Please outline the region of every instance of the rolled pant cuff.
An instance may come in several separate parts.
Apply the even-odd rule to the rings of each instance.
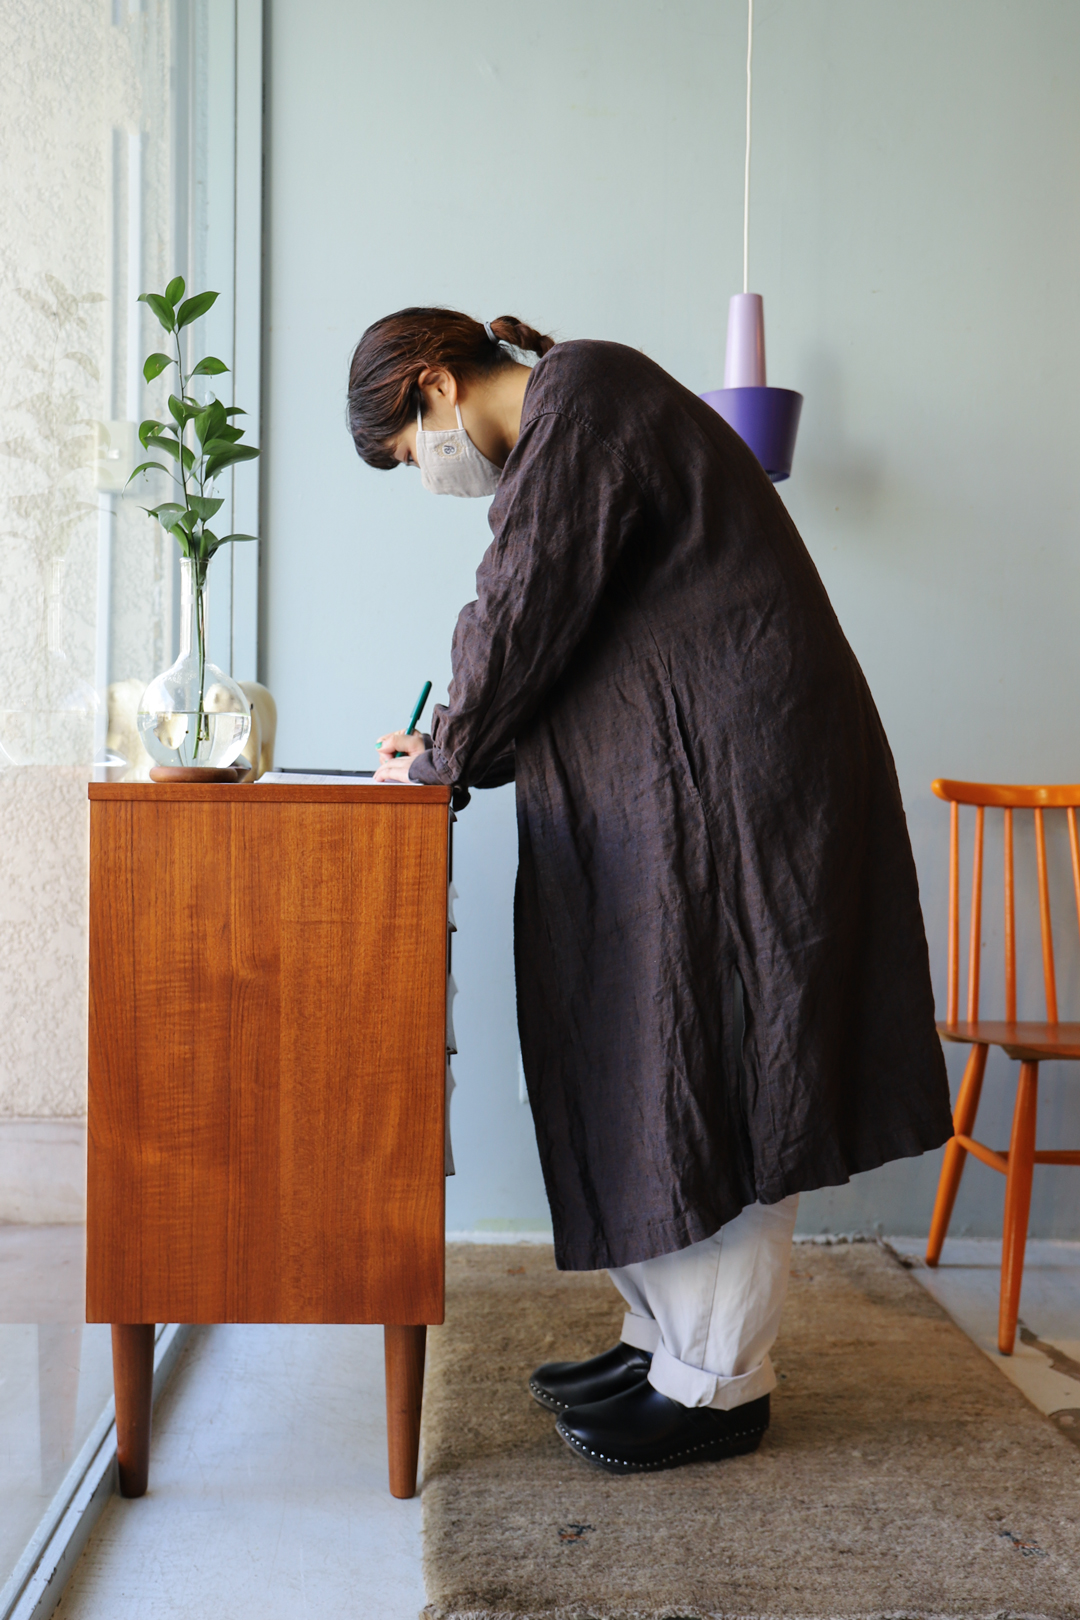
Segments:
[[[661,1393],[687,1407],[712,1407],[724,1410],[731,1410],[769,1393],[777,1384],[770,1358],[766,1355],[758,1366],[746,1374],[730,1377],[715,1375],[681,1361],[670,1354],[661,1343],[657,1343],[647,1380]],[[645,1319],[627,1316],[626,1321],[640,1322]],[[627,1339],[624,1325],[623,1341],[633,1342]]]
[[[622,1342],[632,1347],[648,1352],[655,1352],[660,1343],[660,1327],[654,1319],[640,1316],[628,1311],[624,1316],[623,1328],[620,1337]]]

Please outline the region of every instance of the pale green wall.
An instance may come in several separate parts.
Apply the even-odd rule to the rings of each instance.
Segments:
[[[751,286],[765,295],[770,379],[807,395],[793,478],[783,491],[866,671],[894,747],[916,846],[935,968],[943,962],[945,808],[928,794],[933,776],[1066,781],[1080,774],[1073,713],[1079,673],[1075,487],[1080,7],[1051,0],[758,0],[756,26]],[[745,9],[740,0],[471,1],[392,8],[349,0],[270,0],[263,671],[281,706],[280,761],[296,765],[365,765],[376,732],[402,720],[423,677],[445,690],[450,632],[488,538],[482,502],[436,501],[409,474],[376,474],[357,462],[342,423],[349,349],[369,320],[410,302],[444,302],[481,316],[514,312],[560,337],[609,337],[642,348],[695,391],[720,385],[727,296],[740,288]],[[453,1127],[459,1175],[449,1188],[449,1226],[545,1219],[528,1109],[518,1105],[510,937],[514,847],[512,790],[478,796],[458,825],[458,1080]],[[803,1225],[924,1230],[937,1164],[926,1159],[804,1201]],[[1067,1171],[1044,1171],[1037,1186],[1032,1231],[1080,1236]],[[1000,1213],[1000,1181],[976,1166],[961,1197],[956,1228],[992,1231]],[[1066,1076],[1046,1069],[1043,1131],[1080,1143],[1080,1114]],[[1003,1066],[988,1082],[987,1135],[1007,1132]],[[1080,1011],[1076,950],[1063,965],[1063,999]]]

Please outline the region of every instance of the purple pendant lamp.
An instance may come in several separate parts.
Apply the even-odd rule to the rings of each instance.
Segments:
[[[803,396],[795,391],[766,385],[763,300],[760,294],[748,292],[748,268],[753,0],[748,0],[747,108],[744,201],[744,291],[730,299],[723,388],[703,393],[700,398],[720,414],[751,448],[773,482],[784,481],[790,475]]]

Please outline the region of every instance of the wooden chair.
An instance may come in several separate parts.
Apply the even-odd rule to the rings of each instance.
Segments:
[[[968,1153],[1006,1176],[998,1345],[1003,1356],[1013,1353],[1035,1164],[1080,1165],[1080,1151],[1035,1151],[1035,1135],[1039,1062],[1045,1059],[1080,1060],[1080,1023],[1059,1021],[1058,1012],[1044,818],[1046,809],[1066,810],[1074,891],[1080,921],[1080,849],[1075,812],[1080,805],[1080,785],[1012,786],[937,780],[932,791],[951,806],[947,1019],[936,1027],[943,1039],[971,1046],[954,1114],[954,1136],[946,1147],[926,1254],[927,1265],[938,1264]],[[1033,811],[1046,1016],[1045,1022],[1017,1022],[1015,893],[1013,846],[1013,811]],[[1004,823],[1004,933],[1005,1021],[979,1019],[984,829],[986,807],[1002,808]],[[1009,1149],[993,1150],[972,1136],[990,1046],[999,1046],[1021,1065]],[[960,925],[959,805],[975,806],[975,821],[966,1018],[959,1020]]]

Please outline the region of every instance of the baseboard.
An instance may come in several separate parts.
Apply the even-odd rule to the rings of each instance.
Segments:
[[[551,1229],[526,1228],[522,1230],[478,1230],[446,1231],[445,1240],[447,1244],[512,1245],[517,1244],[552,1244],[553,1236]]]
[[[81,1224],[85,1218],[86,1153],[86,1124],[84,1119],[26,1118],[0,1118],[0,1224]]]

